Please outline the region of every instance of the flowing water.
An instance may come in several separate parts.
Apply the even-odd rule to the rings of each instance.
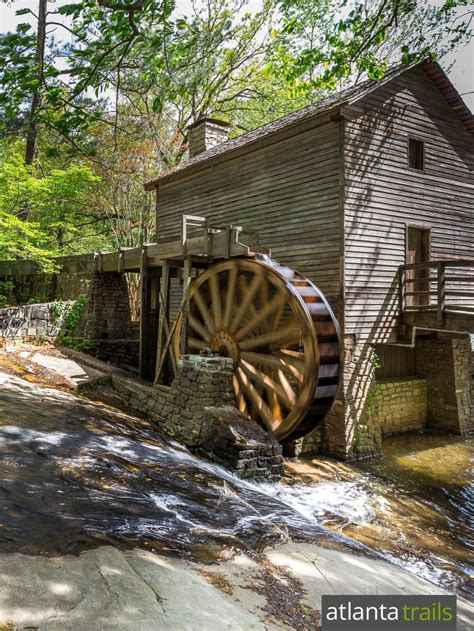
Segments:
[[[224,557],[233,550],[259,550],[268,545],[291,537],[309,541],[317,540],[332,546],[341,546],[341,538],[277,499],[238,479],[222,468],[195,457],[185,450],[164,440],[151,424],[101,404],[96,404],[68,393],[42,387],[0,372],[0,551],[18,551],[34,554],[53,554],[76,553],[86,548],[103,543],[144,547],[164,553],[206,560]]]
[[[289,462],[284,484],[255,486],[239,480],[222,468],[195,457],[159,436],[153,425],[113,409],[61,391],[45,388],[0,372],[0,550],[40,554],[74,553],[99,544],[142,546],[159,552],[206,560],[224,558],[234,550],[258,550],[289,537],[387,558],[437,583],[467,594],[472,530],[473,489],[470,467],[474,451],[473,443],[459,438],[418,435],[387,440],[383,460],[348,465],[325,459]]]
[[[415,433],[385,439],[383,458],[351,464],[337,462],[323,458],[289,462],[284,485],[268,487],[268,491],[309,518],[313,517],[317,522],[360,542],[381,553],[384,557],[433,582],[468,597],[473,594],[472,587],[474,551],[474,438]]]

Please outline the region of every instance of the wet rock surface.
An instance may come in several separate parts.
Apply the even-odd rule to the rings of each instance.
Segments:
[[[241,477],[259,482],[280,480],[283,472],[282,448],[279,443],[265,432],[259,425],[242,414],[236,407],[232,383],[233,375],[233,364],[232,359],[214,356],[184,355],[179,362],[179,371],[170,388],[152,388],[149,384],[116,376],[112,378],[117,391],[129,407],[142,413],[154,420],[161,430],[176,440],[209,459],[225,466]]]
[[[334,545],[337,537],[288,506],[238,479],[218,466],[204,461],[162,438],[151,424],[101,404],[97,404],[71,394],[29,383],[15,376],[0,372],[0,551],[19,551],[36,554],[75,553],[103,542],[118,545],[138,546],[166,553],[207,560],[230,555],[234,549],[258,550],[267,545],[291,538],[323,541]]]

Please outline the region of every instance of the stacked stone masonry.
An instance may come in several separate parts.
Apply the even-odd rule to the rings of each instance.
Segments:
[[[206,119],[190,127],[188,134],[188,141],[190,158],[224,142],[228,139],[229,124],[217,123],[207,119]]]
[[[166,434],[189,447],[195,452],[232,469],[241,477],[262,481],[276,481],[282,476],[282,447],[258,425],[241,414],[236,408],[232,387],[233,364],[231,359],[225,358],[188,355],[181,358],[179,371],[170,388],[162,387],[153,387],[144,382],[134,381],[117,376],[112,377],[115,387],[130,407],[140,411],[153,419]]]
[[[379,423],[382,436],[384,436],[425,429],[426,425],[427,405],[427,383],[425,379],[411,378],[404,379],[388,379],[377,383],[376,392],[373,407],[374,422]]]
[[[105,339],[129,339],[133,333],[127,282],[125,275],[117,272],[106,272],[93,274],[89,290],[87,307],[85,315],[78,330],[78,335],[94,340]]]
[[[369,344],[356,342],[355,336],[345,335],[344,340],[344,373],[339,397],[333,409],[324,422],[321,430],[316,431],[303,439],[303,453],[308,453],[313,444],[319,446],[319,450],[323,452],[345,460],[370,456],[380,454],[382,449],[380,426],[370,413],[370,403],[375,395],[376,386],[375,377],[375,359],[373,347]]]
[[[472,382],[471,351],[470,339],[468,335],[455,335],[439,334],[435,339],[418,339],[415,354],[417,374],[427,379],[427,396],[428,400],[427,417],[427,426],[439,430],[443,430],[459,434],[466,434],[474,429],[473,407],[471,397]]]
[[[44,303],[30,305],[11,307],[0,310],[0,338],[5,340],[8,339],[20,339],[29,340],[47,338],[53,340],[59,335],[62,325],[62,319],[55,314],[52,303]]]
[[[107,340],[97,339],[92,341],[92,349],[95,356],[104,361],[120,367],[129,368],[137,370],[139,363],[139,339],[119,339]]]
[[[56,300],[62,300],[66,301],[73,300],[88,294],[92,282],[93,274],[89,273],[62,273],[58,274],[33,274],[13,276],[4,275],[0,276],[0,281],[11,281],[15,287],[8,296],[9,303],[13,304],[22,305],[36,299],[37,303],[46,302],[50,302]]]

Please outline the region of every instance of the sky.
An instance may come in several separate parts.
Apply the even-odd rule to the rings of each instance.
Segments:
[[[470,43],[460,50],[446,56],[440,62],[456,88],[470,108],[474,113],[474,37]],[[33,11],[37,5],[37,0],[17,0],[7,4],[0,2],[0,32],[4,32],[15,29],[17,23],[27,21],[27,16],[23,16],[19,17],[15,16],[15,11],[22,8],[31,8]],[[177,13],[185,13],[191,4],[190,0],[177,0]],[[257,11],[261,6],[262,0],[249,0],[248,4],[248,8],[253,11]],[[60,4],[56,0],[51,0],[51,6]],[[436,4],[440,4],[441,0],[430,0]]]

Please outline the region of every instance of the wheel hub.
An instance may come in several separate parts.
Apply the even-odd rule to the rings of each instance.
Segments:
[[[224,357],[231,357],[235,366],[237,366],[240,360],[240,347],[235,337],[230,331],[221,329],[214,333],[210,341],[211,350],[215,353]]]

